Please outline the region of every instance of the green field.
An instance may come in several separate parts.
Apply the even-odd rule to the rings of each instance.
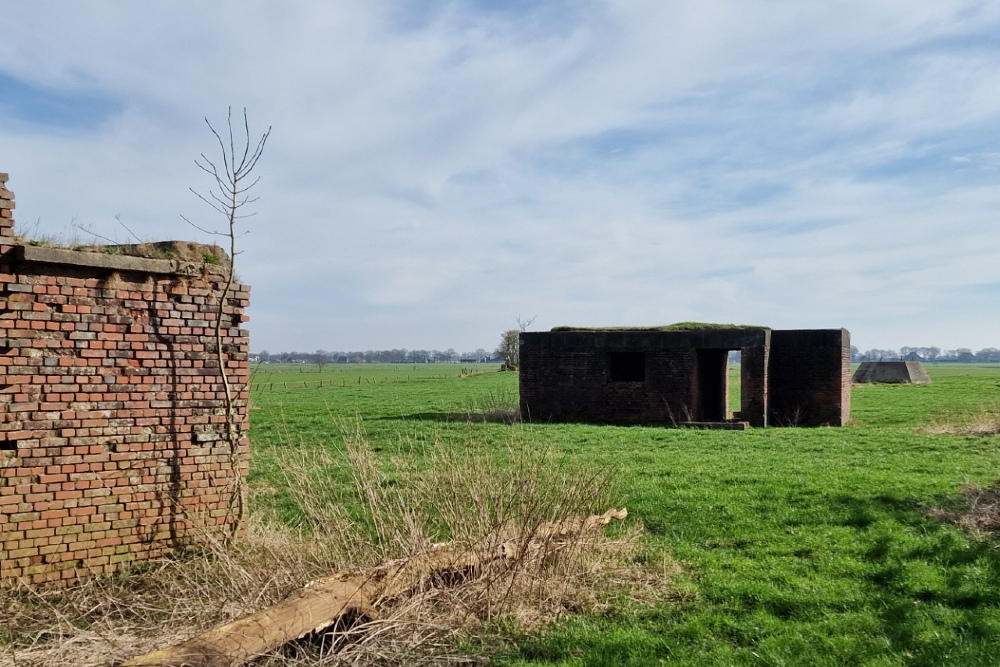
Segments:
[[[650,607],[625,602],[602,614],[571,617],[539,637],[514,637],[493,660],[506,665],[1000,665],[1000,557],[996,540],[973,536],[928,516],[930,508],[957,508],[964,484],[989,485],[1000,476],[1000,437],[930,434],[928,426],[957,422],[984,409],[998,410],[1000,370],[997,366],[928,365],[932,386],[855,386],[852,398],[853,426],[836,429],[754,429],[744,432],[553,424],[511,424],[463,418],[516,402],[517,375],[485,367],[450,365],[334,366],[261,366],[254,376],[251,477],[255,506],[294,521],[295,510],[274,456],[293,450],[342,449],[342,430],[360,427],[386,465],[418,465],[428,448],[444,440],[497,448],[513,439],[617,471],[617,498],[646,526],[646,558],[669,553],[684,569],[668,584],[676,594],[669,601]],[[322,471],[334,477],[348,473],[334,469]]]

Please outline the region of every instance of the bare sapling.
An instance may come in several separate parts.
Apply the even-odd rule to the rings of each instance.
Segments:
[[[230,499],[226,521],[231,537],[237,535],[247,516],[247,488],[243,470],[242,448],[246,427],[241,411],[245,382],[236,383],[229,372],[229,356],[223,341],[227,302],[234,286],[237,251],[237,239],[247,232],[237,229],[239,221],[256,214],[246,209],[260,198],[250,195],[260,178],[254,172],[271,131],[271,126],[257,140],[252,140],[246,110],[243,110],[242,130],[235,128],[230,107],[227,119],[228,136],[224,139],[206,116],[205,121],[218,143],[219,155],[214,161],[202,153],[194,163],[215,182],[205,195],[191,187],[191,192],[225,218],[227,224],[222,230],[205,228],[182,216],[184,220],[204,233],[225,237],[228,241],[230,266],[221,289],[214,294],[217,304],[216,316],[213,330],[216,356],[224,397],[225,441],[229,449]]]

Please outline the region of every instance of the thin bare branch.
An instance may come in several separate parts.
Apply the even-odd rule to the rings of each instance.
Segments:
[[[115,218],[118,222],[132,237],[136,242],[141,244],[142,240],[122,221],[120,214],[116,214]]]
[[[243,158],[242,159],[240,169],[236,171],[242,171],[245,167],[250,147],[250,134],[246,109],[245,107],[243,111],[244,121],[245,137]]]
[[[107,242],[113,245],[117,245],[119,242],[94,231],[90,227],[85,227],[75,222],[75,219],[71,224],[72,227],[80,231]]]
[[[181,215],[180,217],[186,222],[193,227],[206,234],[222,236],[227,236],[227,234],[223,232],[214,231],[203,228],[194,223],[185,216]]]
[[[218,205],[210,201],[205,197],[196,191],[192,189],[190,190],[200,199],[221,214],[226,215],[226,211],[225,208],[219,208]],[[210,193],[210,195],[218,201],[218,198]]]
[[[224,162],[225,171],[228,173],[231,171],[228,162],[227,157],[228,155],[226,151],[225,146],[221,137],[206,116],[205,121],[211,131],[216,138],[219,144]]]

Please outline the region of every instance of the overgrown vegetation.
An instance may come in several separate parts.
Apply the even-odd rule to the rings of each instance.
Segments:
[[[117,224],[128,233],[131,238],[127,243],[97,233],[90,229],[73,224],[69,234],[46,234],[39,231],[40,221],[25,226],[24,230],[13,239],[16,244],[42,248],[49,248],[101,254],[128,256],[149,259],[171,259],[215,265],[228,265],[230,261],[221,248],[215,245],[208,245],[185,241],[150,241],[140,239],[125,225],[120,216],[116,216]]]
[[[448,504],[448,497],[488,497],[493,479],[471,485],[475,469],[500,471],[515,490],[536,470],[554,470],[548,481],[555,487],[587,476],[572,470],[617,470],[613,485],[598,484],[646,528],[639,546],[614,532],[596,553],[603,565],[582,567],[569,581],[576,592],[543,613],[509,610],[491,620],[472,613],[465,626],[444,615],[440,627],[463,627],[468,639],[436,630],[421,644],[414,625],[404,622],[385,664],[407,664],[428,658],[425,649],[470,656],[492,655],[493,663],[512,665],[913,665],[995,665],[1000,659],[1000,551],[988,525],[973,525],[971,510],[994,502],[991,486],[1000,474],[1000,436],[964,434],[961,426],[977,414],[993,414],[1000,377],[998,366],[927,366],[933,385],[865,385],[853,389],[854,425],[840,429],[754,429],[744,432],[504,422],[468,417],[516,395],[516,373],[470,374],[457,365],[334,365],[321,372],[301,373],[299,367],[261,367],[254,382],[271,388],[253,392],[251,485],[253,515],[272,519],[252,522],[251,532],[278,530],[281,553],[245,558],[264,569],[257,575],[233,574],[230,593],[218,595],[212,607],[216,619],[276,598],[300,582],[347,562],[366,563],[410,545],[470,534],[470,528],[447,529],[446,517],[479,501]],[[21,650],[37,636],[36,649],[74,646],[109,630],[89,624],[153,607],[157,595],[138,578],[115,578],[100,585],[125,587],[133,593],[78,616],[67,612],[61,624],[40,618],[29,632],[23,605],[6,617]],[[366,507],[379,506],[398,513],[423,488],[435,508],[417,531],[414,520],[395,521],[382,542]],[[343,528],[364,540],[351,559],[331,547],[335,532]],[[357,470],[369,470],[377,492],[367,504],[355,493]],[[317,664],[317,644],[272,660]],[[185,559],[145,569],[171,582]],[[176,583],[169,604],[190,599]],[[620,591],[619,596],[587,598],[599,590]],[[455,599],[445,596],[439,606],[458,609]],[[214,567],[214,559],[197,560],[198,567]],[[578,499],[607,497],[573,491]]]
[[[514,374],[494,373],[466,378],[446,378],[443,365],[370,368],[366,366],[333,366],[328,372],[333,388],[261,392],[254,418],[255,483],[275,478],[270,461],[278,448],[275,425],[266,417],[280,406],[290,430],[316,438],[330,426],[313,416],[328,410],[362,418],[382,460],[422,458],[435,441],[465,438],[471,431],[485,447],[501,448],[512,429],[525,440],[589,462],[620,467],[622,500],[648,529],[646,556],[667,554],[684,566],[671,585],[676,597],[651,607],[631,606],[572,617],[541,635],[521,638],[492,659],[497,663],[515,665],[649,665],[665,661],[680,665],[886,665],[995,664],[1000,657],[1000,564],[994,542],[940,519],[933,510],[962,511],[967,486],[989,487],[1000,474],[998,437],[926,432],[932,424],[956,423],[994,405],[1000,374],[998,366],[927,366],[935,383],[925,386],[867,385],[853,389],[854,425],[840,429],[759,429],[737,432],[536,423],[511,425],[457,419],[471,398],[489,388],[517,385]]]
[[[311,579],[338,571],[364,569],[389,560],[417,556],[444,540],[457,549],[493,554],[505,544],[528,545],[542,525],[563,523],[611,506],[615,491],[612,468],[598,468],[542,448],[528,447],[512,435],[503,449],[482,448],[478,442],[435,441],[422,457],[403,460],[381,458],[357,423],[349,425],[334,440],[305,447],[286,441],[277,461],[281,492],[290,503],[284,522],[278,519],[272,501],[260,496],[246,538],[228,545],[208,539],[206,548],[110,577],[94,579],[70,590],[35,593],[23,588],[0,592],[6,647],[0,658],[18,665],[103,665],[189,638],[201,630],[272,604]],[[356,620],[292,645],[258,663],[265,665],[365,664],[415,664],[473,660],[506,629],[535,632],[568,613],[607,608],[614,595],[645,602],[663,599],[669,594],[663,569],[674,570],[667,562],[654,574],[635,558],[641,524],[634,522],[607,535],[602,531],[557,538],[542,549],[521,549],[514,559],[474,569],[453,582],[429,581],[411,594],[377,602],[378,618]],[[257,483],[257,496],[273,494],[278,488]]]
[[[962,414],[946,416],[937,420],[924,430],[928,433],[988,436],[1000,434],[1000,405],[995,404],[990,406],[981,408]]]
[[[749,325],[718,323],[688,322],[682,322],[667,325],[630,327],[585,327],[563,326],[554,327],[551,331],[689,331],[707,329],[725,330],[750,328],[763,329],[769,329],[769,327],[763,327],[755,325]]]

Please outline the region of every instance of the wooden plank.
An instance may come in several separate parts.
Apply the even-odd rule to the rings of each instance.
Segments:
[[[328,628],[350,612],[378,619],[377,607],[381,601],[410,593],[432,576],[465,571],[497,561],[514,561],[527,550],[543,548],[548,544],[590,531],[627,516],[627,509],[612,509],[603,514],[543,524],[526,539],[505,542],[495,551],[456,548],[448,544],[436,545],[427,551],[411,557],[390,561],[366,570],[339,572],[311,582],[279,603],[261,611],[212,629],[187,641],[120,663],[122,667],[239,667],[291,641]]]

